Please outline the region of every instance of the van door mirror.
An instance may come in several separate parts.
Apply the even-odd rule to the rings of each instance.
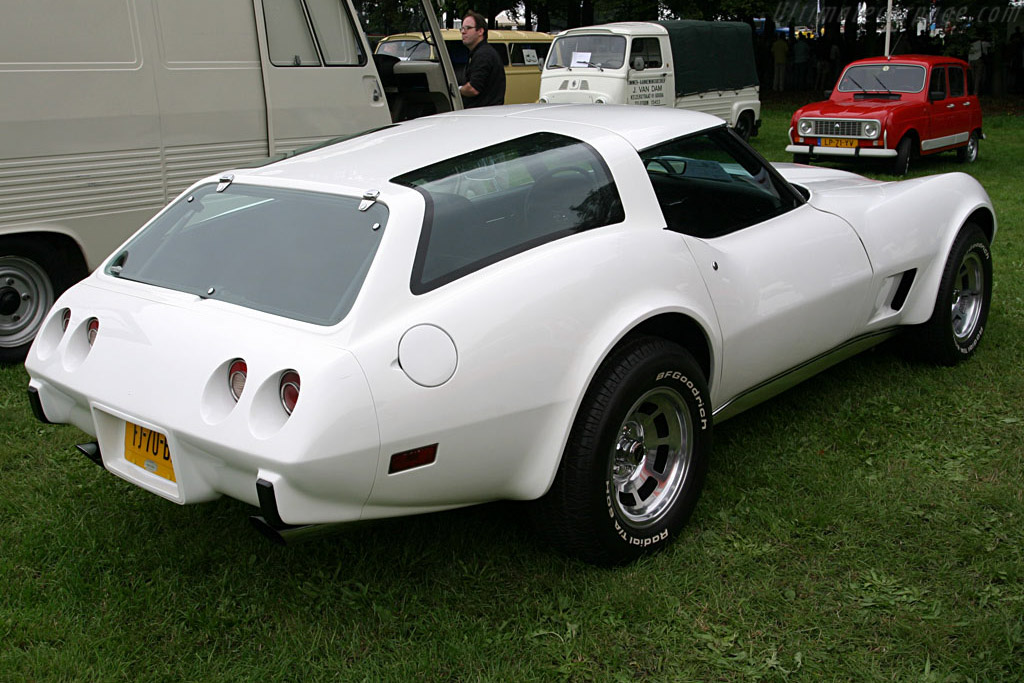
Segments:
[[[929,100],[934,101],[940,101],[945,99],[946,95],[945,91],[938,90],[940,91],[931,91],[929,94]]]
[[[645,67],[645,59],[641,56],[633,56],[631,63],[631,68],[636,71],[643,71]]]

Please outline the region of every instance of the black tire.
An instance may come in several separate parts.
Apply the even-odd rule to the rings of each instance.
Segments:
[[[951,366],[972,357],[983,335],[990,304],[992,283],[992,265],[989,241],[978,226],[968,223],[962,228],[951,249],[942,273],[933,314],[927,322],[914,328],[907,337],[908,351],[916,358],[944,366]]]
[[[899,176],[906,175],[909,169],[909,164],[913,151],[913,140],[909,137],[905,137],[900,142],[897,148],[897,154],[893,161],[892,168],[892,174]]]
[[[754,120],[753,113],[749,111],[745,111],[741,113],[733,130],[739,137],[745,141],[749,141],[754,129]]]
[[[976,132],[972,132],[966,145],[957,149],[957,158],[960,163],[972,163],[977,160],[979,153],[979,140]]]
[[[23,361],[47,313],[58,296],[83,273],[71,274],[59,251],[45,243],[21,237],[0,238],[0,365],[15,364]]]
[[[646,337],[626,342],[606,359],[599,369],[579,408],[557,475],[548,493],[533,504],[534,522],[540,532],[556,547],[585,561],[602,566],[621,565],[667,546],[685,525],[695,507],[705,479],[712,443],[711,407],[704,375],[690,354],[677,345],[658,338]]]
[[[803,164],[807,165],[810,164],[810,154],[793,154],[793,162],[799,164]]]

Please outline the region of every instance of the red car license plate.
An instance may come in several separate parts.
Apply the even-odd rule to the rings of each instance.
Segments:
[[[822,138],[820,141],[820,146],[852,148],[857,147],[857,140],[853,139],[831,138]]]

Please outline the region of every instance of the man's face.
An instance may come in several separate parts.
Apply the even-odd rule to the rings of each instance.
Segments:
[[[468,48],[473,49],[483,38],[483,28],[476,26],[475,20],[471,17],[464,17],[461,29],[461,40]]]

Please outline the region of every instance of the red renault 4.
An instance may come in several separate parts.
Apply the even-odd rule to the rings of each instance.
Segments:
[[[960,162],[971,163],[977,158],[979,140],[983,139],[981,110],[977,96],[971,90],[967,63],[956,58],[925,55],[900,55],[887,58],[877,57],[854,61],[847,66],[827,100],[806,105],[794,113],[789,131],[790,144],[786,147],[797,163],[806,163],[815,158],[861,158],[890,159],[894,174],[905,175],[912,157],[956,150]]]

